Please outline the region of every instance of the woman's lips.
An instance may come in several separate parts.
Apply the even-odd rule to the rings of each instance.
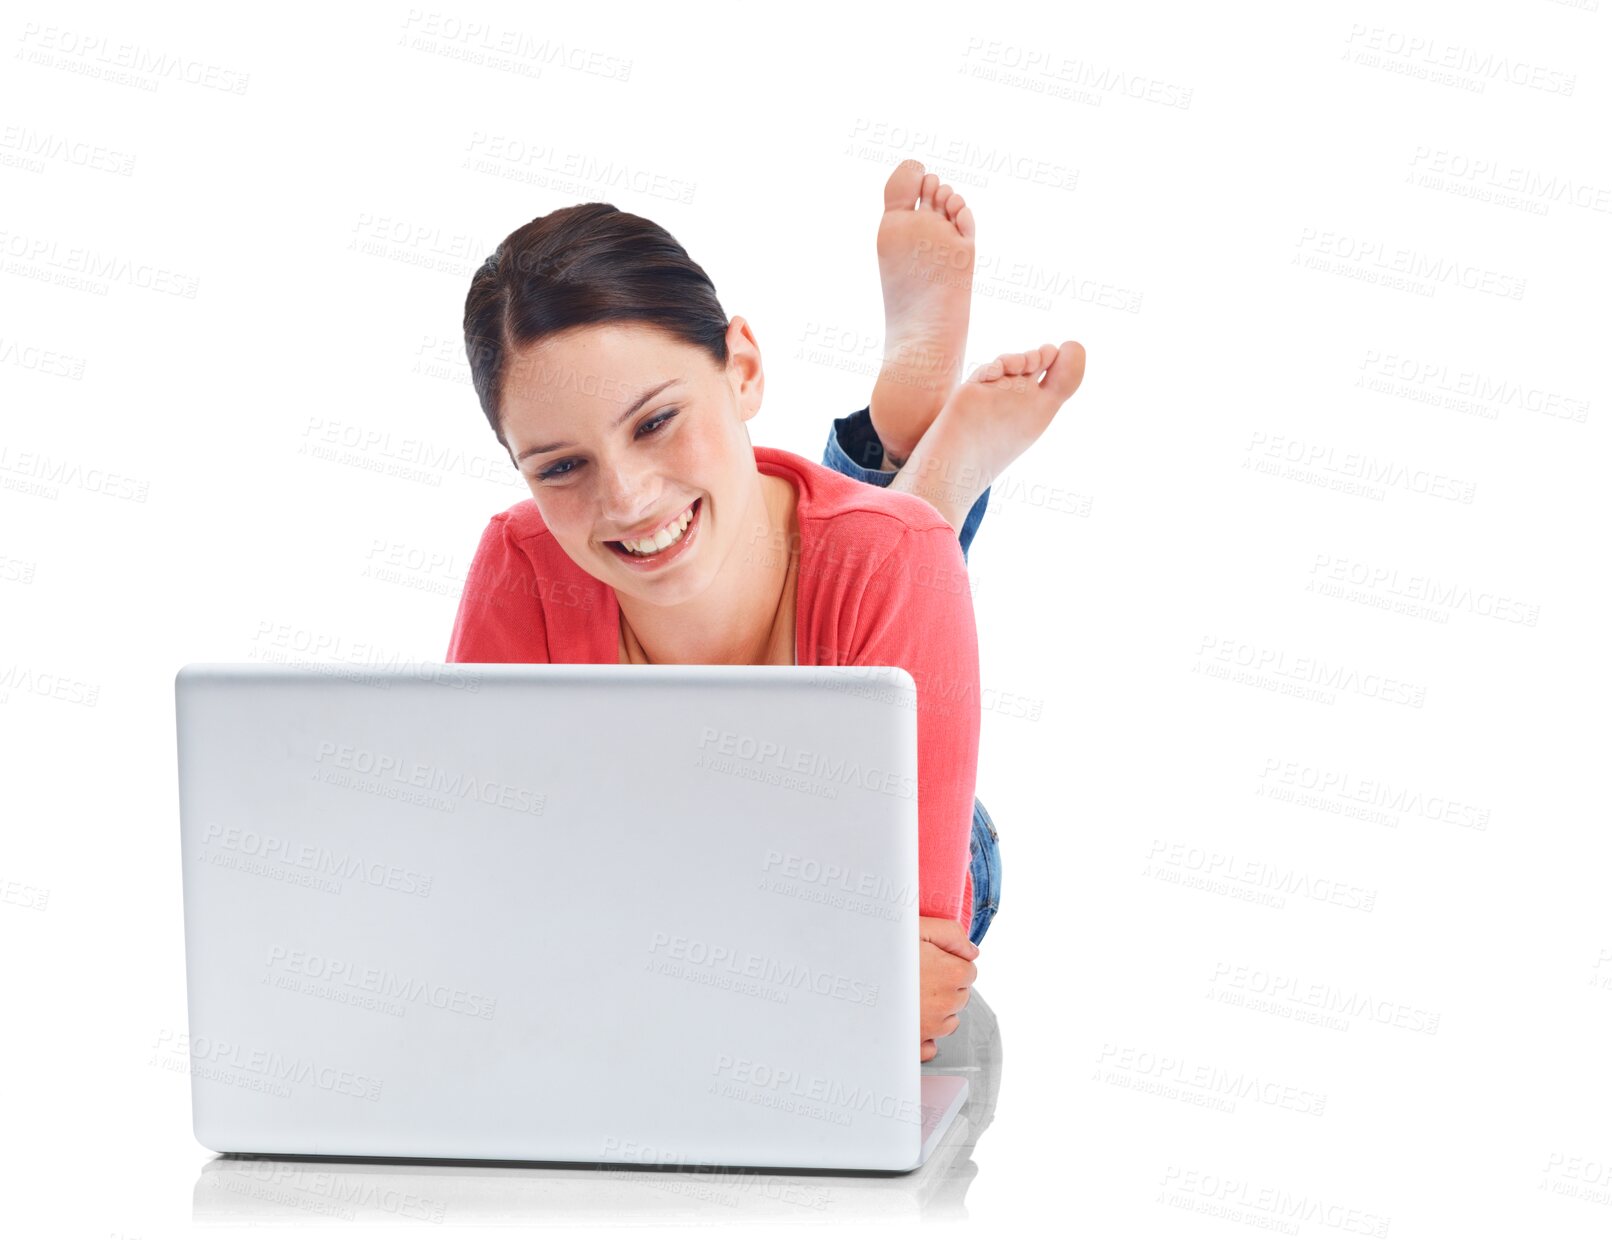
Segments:
[[[655,569],[668,565],[682,558],[696,538],[702,524],[703,496],[694,501],[692,515],[688,526],[679,540],[666,548],[651,555],[638,555],[627,551],[617,542],[611,541],[606,544],[618,560],[633,569],[640,571]]]

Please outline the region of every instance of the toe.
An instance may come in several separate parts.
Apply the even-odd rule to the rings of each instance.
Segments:
[[[954,191],[949,185],[943,184],[936,190],[933,200],[934,208],[944,214],[948,214],[946,206]]]
[[[955,217],[955,222],[962,236],[966,239],[971,241],[975,240],[975,224],[974,215],[970,207],[963,206],[958,211]]]
[[[933,173],[925,173],[922,179],[919,194],[919,205],[926,208],[932,207],[935,192],[939,185],[939,177]]]
[[[1052,393],[1060,403],[1069,398],[1078,388],[1083,379],[1086,357],[1084,347],[1076,341],[1066,341],[1056,350],[1056,355],[1040,385],[1043,390]]]
[[[886,209],[911,209],[919,196],[919,189],[924,176],[924,168],[921,162],[913,159],[903,161],[894,169],[885,186],[884,197]]]

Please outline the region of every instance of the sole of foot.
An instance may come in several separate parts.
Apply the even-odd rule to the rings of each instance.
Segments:
[[[1082,344],[1066,340],[1060,347],[1049,344],[1021,353],[1003,354],[975,370],[949,397],[891,486],[917,494],[929,501],[958,532],[975,502],[999,475],[1043,434],[1062,405],[1073,395],[1083,380],[1086,358]]]
[[[877,251],[885,311],[885,353],[870,405],[872,423],[892,461],[903,461],[911,454],[958,383],[967,336],[975,256],[976,228],[973,213],[961,195],[916,160],[905,160],[894,169],[884,188],[884,208],[877,234]]]

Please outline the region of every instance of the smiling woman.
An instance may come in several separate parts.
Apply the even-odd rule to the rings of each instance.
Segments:
[[[948,919],[963,936],[947,950],[967,956],[990,922],[999,892],[995,829],[974,796],[979,738],[978,649],[965,552],[985,506],[983,487],[968,494],[962,535],[932,502],[896,487],[867,409],[834,420],[824,464],[751,442],[748,424],[761,408],[764,380],[760,349],[748,322],[725,314],[707,275],[659,225],[606,204],[588,203],[554,211],[512,232],[473,277],[465,311],[466,348],[483,413],[532,494],[489,519],[471,563],[447,652],[449,662],[651,663],[894,666],[908,670],[918,690],[920,919]]]

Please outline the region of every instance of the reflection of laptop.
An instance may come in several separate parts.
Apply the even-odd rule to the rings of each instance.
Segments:
[[[919,1071],[916,722],[912,677],[896,668],[466,664],[424,664],[384,671],[337,665],[189,664],[176,677],[189,1023],[175,1043],[190,1056],[195,1136],[218,1152],[906,1171],[922,1164],[962,1105],[966,1080]]]

